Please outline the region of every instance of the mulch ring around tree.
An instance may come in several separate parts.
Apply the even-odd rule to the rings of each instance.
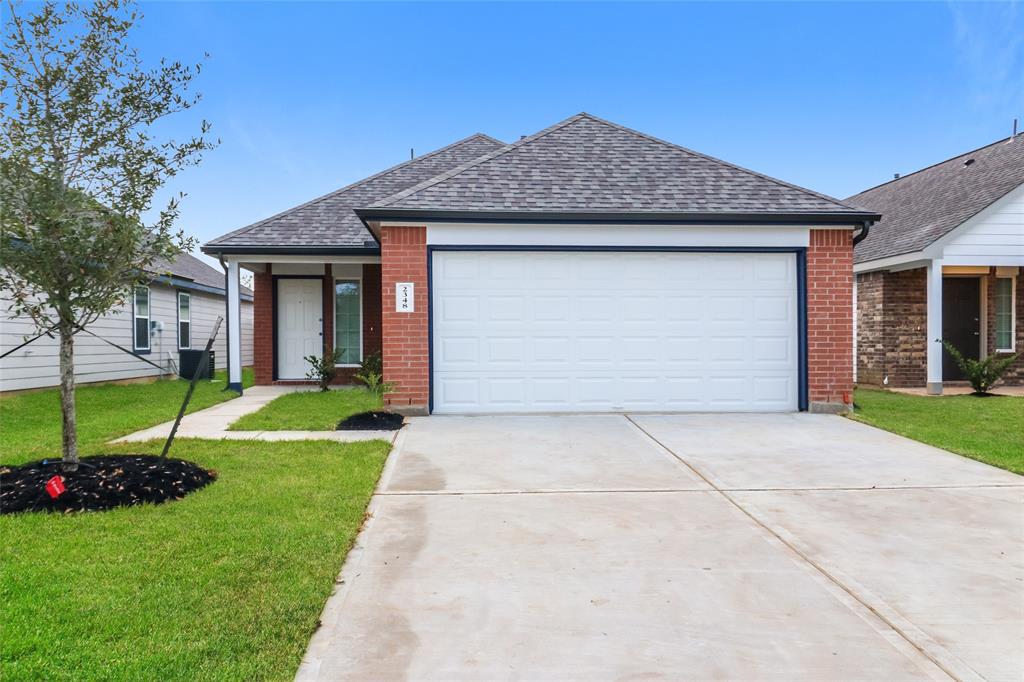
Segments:
[[[367,411],[347,417],[338,423],[337,430],[398,430],[404,425],[404,419],[403,415],[385,411]]]
[[[164,460],[152,455],[102,455],[81,458],[77,472],[65,472],[58,457],[18,466],[0,466],[0,513],[7,514],[28,511],[49,511],[60,512],[95,511],[147,503],[157,504],[182,498],[189,493],[204,487],[216,479],[216,473],[191,462],[169,458]],[[54,492],[64,489],[55,499],[47,490],[47,483]]]

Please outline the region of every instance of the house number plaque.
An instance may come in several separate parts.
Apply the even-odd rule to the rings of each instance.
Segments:
[[[409,313],[414,312],[414,283],[410,282],[398,282],[396,285],[396,312],[405,313]]]

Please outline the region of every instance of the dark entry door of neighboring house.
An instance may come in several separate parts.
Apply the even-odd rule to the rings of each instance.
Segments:
[[[951,342],[967,358],[980,359],[980,278],[943,278],[943,340]],[[943,380],[961,380],[965,377],[949,353],[943,350]]]

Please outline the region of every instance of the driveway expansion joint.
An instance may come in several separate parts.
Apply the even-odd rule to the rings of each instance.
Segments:
[[[934,654],[908,634],[905,630],[883,614],[882,610],[897,613],[882,601],[882,606],[874,605],[818,562],[813,559],[780,533],[765,523],[729,494],[729,490],[720,486],[680,455],[637,423],[629,414],[622,416],[645,436],[685,466],[737,509],[808,565],[870,612],[940,670],[954,680],[983,679],[976,672],[938,644],[933,642],[940,650],[941,658],[947,661],[951,659],[960,664],[961,671],[959,675],[955,673]]]

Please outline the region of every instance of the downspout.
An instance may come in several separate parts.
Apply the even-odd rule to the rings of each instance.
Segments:
[[[855,385],[858,377],[857,367],[858,363],[857,352],[858,325],[857,304],[857,284],[856,275],[853,276],[852,297],[853,303],[852,320],[853,342],[852,357],[853,361],[852,374]],[[865,221],[862,225],[860,232],[853,237],[852,243],[854,247],[862,241],[868,236],[870,229],[870,221]]]
[[[853,237],[853,245],[854,247],[862,241],[869,235],[870,223],[865,221],[862,226],[860,232]]]
[[[230,323],[225,326],[226,385],[225,383],[224,391],[230,389],[231,365],[230,340]],[[224,271],[224,284],[225,320],[229,320],[229,273],[222,253],[218,252],[217,256],[222,268]]]

